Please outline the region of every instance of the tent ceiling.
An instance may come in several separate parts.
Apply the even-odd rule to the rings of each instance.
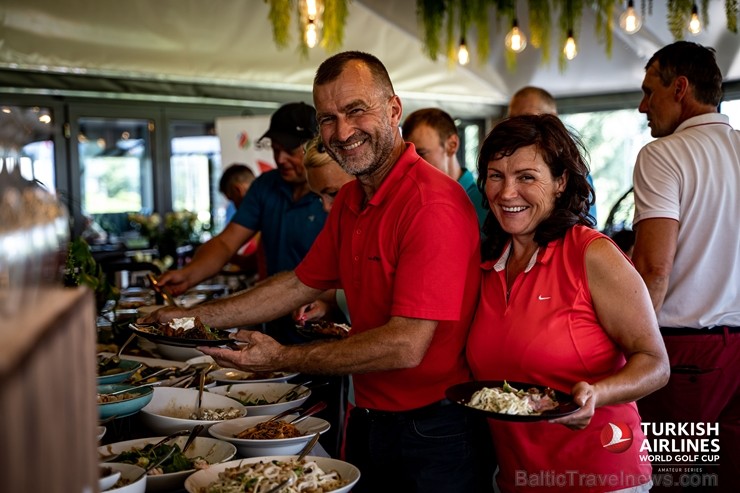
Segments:
[[[0,68],[159,81],[175,84],[197,84],[234,88],[236,94],[247,90],[250,97],[278,104],[302,95],[308,102],[314,69],[328,54],[320,48],[312,50],[307,58],[302,58],[293,45],[280,51],[275,47],[268,19],[268,4],[259,0],[129,0],[125,2],[103,2],[92,0],[4,0],[0,6]],[[415,0],[355,0],[350,3],[343,49],[358,49],[375,54],[387,65],[397,91],[404,97],[407,108],[432,104],[441,105],[461,116],[482,116],[495,114],[517,88],[529,84],[545,87],[558,97],[639,91],[647,57],[660,47],[673,41],[666,24],[665,2],[653,1],[653,13],[644,20],[642,30],[631,37],[615,30],[612,57],[606,57],[604,46],[594,38],[593,12],[585,10],[579,40],[579,54],[562,73],[558,68],[555,37],[549,64],[543,64],[541,51],[529,47],[519,56],[516,71],[506,69],[503,53],[503,38],[508,27],[491,20],[491,54],[487,62],[479,65],[475,58],[466,68],[451,64],[442,56],[434,63],[424,55],[417,22]],[[710,2],[710,25],[693,40],[716,48],[725,80],[740,80],[739,36],[726,31],[723,2]],[[526,2],[519,0],[520,26],[527,32]]]

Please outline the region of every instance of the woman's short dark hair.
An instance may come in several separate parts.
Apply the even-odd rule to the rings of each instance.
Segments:
[[[508,118],[497,124],[489,133],[482,144],[478,159],[478,187],[484,195],[490,161],[510,156],[521,148],[534,145],[555,178],[566,175],[566,185],[564,190],[555,202],[555,207],[551,215],[539,224],[535,233],[535,240],[541,247],[553,240],[564,237],[568,229],[577,224],[582,224],[591,227],[595,226],[595,219],[589,215],[589,210],[594,201],[594,191],[587,179],[589,169],[584,157],[586,153],[584,146],[578,137],[568,130],[557,116],[546,114],[539,115],[526,115]],[[482,256],[484,260],[498,258],[511,235],[504,231],[493,213],[489,211],[483,229],[485,237],[482,248]],[[485,207],[490,207],[486,201]]]

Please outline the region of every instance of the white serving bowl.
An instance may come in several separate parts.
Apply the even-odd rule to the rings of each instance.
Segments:
[[[199,437],[195,438],[192,444],[184,455],[189,458],[201,456],[211,465],[227,461],[233,458],[237,451],[234,445],[225,441],[209,437]],[[168,491],[181,489],[186,477],[193,473],[195,469],[157,475],[147,475],[146,488],[148,492],[157,491]],[[143,448],[147,445],[160,441],[163,437],[151,437],[147,438],[125,441],[98,447],[98,451],[103,457]],[[188,437],[182,436],[168,442],[176,444],[182,449]]]
[[[182,347],[160,343],[155,343],[157,351],[163,358],[176,361],[186,361],[195,357],[204,356],[204,353],[194,348]]]
[[[219,421],[215,421],[190,419],[187,417],[197,409],[198,390],[169,387],[158,387],[154,389],[152,400],[141,411],[141,421],[155,433],[166,435],[185,429],[191,429],[198,424],[204,425],[205,429],[201,434],[207,436],[206,429]],[[202,409],[211,409],[209,410],[236,408],[243,417],[247,412],[245,406],[234,400],[223,395],[204,392],[202,398]]]
[[[218,479],[218,474],[228,468],[233,468],[261,461],[274,461],[272,460],[284,461],[298,458],[295,456],[268,456],[245,459],[228,461],[197,472],[188,477],[185,482],[185,488],[188,493],[200,493],[201,488],[205,488]],[[324,472],[337,471],[342,479],[349,483],[331,492],[333,493],[348,493],[360,478],[360,470],[352,464],[335,459],[322,457],[308,456],[305,458],[307,462],[315,462]]]
[[[311,391],[307,388],[302,386],[296,389],[297,393],[305,392],[299,399],[295,399],[288,401],[273,403],[296,385],[290,383],[279,382],[275,383],[245,383],[216,386],[207,390],[210,392],[228,396],[240,402],[247,407],[247,416],[253,416],[274,415],[288,409],[302,405],[311,395]],[[272,403],[256,405],[248,403],[253,402],[259,399],[263,399]]]
[[[110,467],[115,471],[121,471],[121,479],[132,481],[146,471],[142,468],[134,465],[122,463],[106,463],[106,466]],[[146,492],[147,478],[145,474],[137,480],[121,487],[105,490],[105,493],[142,493]]]
[[[221,422],[209,428],[209,432],[213,437],[230,442],[235,445],[240,456],[245,457],[250,457],[270,455],[283,455],[298,454],[316,433],[323,433],[330,429],[330,423],[320,418],[310,417],[296,425],[299,431],[304,432],[303,436],[293,438],[271,439],[241,439],[234,436],[240,432],[268,420],[271,416],[250,416]],[[289,421],[298,415],[290,415],[282,419]]]
[[[114,469],[101,463],[100,469],[99,484],[99,491],[104,491],[109,489],[115,485],[121,475],[120,471],[112,470]]]

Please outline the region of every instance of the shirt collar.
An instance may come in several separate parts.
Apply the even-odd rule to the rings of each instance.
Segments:
[[[406,148],[402,154],[394,164],[392,168],[383,180],[380,186],[368,204],[375,206],[380,205],[393,191],[413,166],[423,160],[416,152],[413,144],[406,143]],[[354,181],[348,193],[347,205],[355,212],[359,213],[365,198],[363,189],[358,181]]]
[[[493,269],[497,272],[500,272],[506,269],[506,264],[511,253],[512,244],[513,243],[509,242],[504,251],[502,255],[497,262],[493,265]],[[530,259],[524,271],[525,272],[529,272],[534,266],[537,262],[538,255],[540,248],[538,247],[533,254]]]
[[[475,181],[471,172],[463,168],[462,173],[457,182],[467,190],[471,185],[475,185]]]
[[[729,125],[729,116],[718,113],[704,113],[706,114],[699,115],[689,118],[681,123],[676,129],[674,133],[684,130],[691,127],[709,124],[725,124]]]

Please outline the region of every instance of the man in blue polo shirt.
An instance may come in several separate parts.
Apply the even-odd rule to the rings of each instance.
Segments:
[[[304,103],[289,103],[279,108],[272,116],[269,129],[260,139],[270,139],[277,168],[262,174],[254,181],[230,222],[222,232],[201,246],[190,263],[181,269],[166,272],[159,280],[162,285],[167,285],[173,294],[179,294],[200,282],[218,273],[244,243],[260,231],[264,246],[268,275],[294,269],[307,253],[324,224],[327,215],[323,210],[320,198],[309,191],[303,161],[304,153],[303,144],[315,136],[318,132],[314,108]]]

